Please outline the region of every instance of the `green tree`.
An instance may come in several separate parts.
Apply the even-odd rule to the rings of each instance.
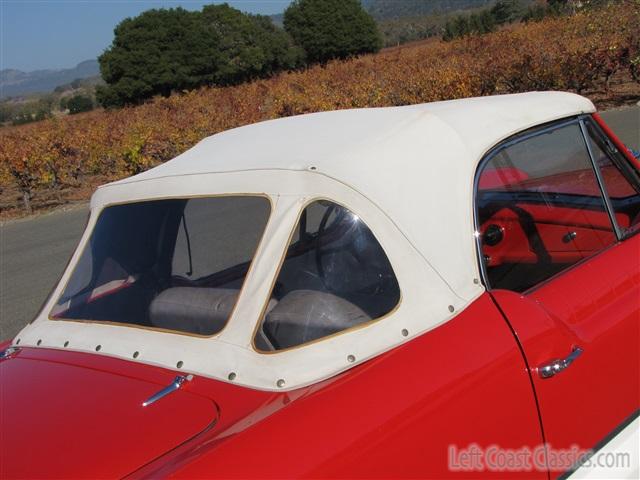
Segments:
[[[484,9],[480,14],[480,21],[482,29],[480,33],[489,33],[495,30],[496,26],[495,20],[489,9]]]
[[[545,5],[538,3],[529,6],[523,16],[521,21],[528,22],[537,22],[543,20],[549,13]]]
[[[290,36],[272,23],[268,17],[245,14],[224,4],[205,6],[200,17],[205,40],[203,44],[205,54],[201,57],[205,62],[213,60],[218,66],[206,76],[206,84],[228,85],[271,75],[279,71],[295,68],[303,64],[304,51],[294,44]],[[199,65],[199,70],[206,71],[206,65]]]
[[[522,8],[518,0],[498,0],[490,11],[496,24],[500,25],[513,22],[520,18],[522,14]]]
[[[69,98],[66,102],[66,107],[69,111],[70,114],[75,114],[92,110],[94,107],[93,100],[87,95],[79,94]]]
[[[462,37],[467,35],[471,33],[471,29],[470,22],[468,17],[464,15],[460,15],[455,18],[454,23],[454,28],[457,37]]]
[[[359,54],[376,52],[382,47],[383,41],[377,26],[372,17],[363,9],[359,0],[294,0],[284,13],[284,28],[305,51],[308,62],[325,62],[332,59],[345,58]]]
[[[490,9],[484,9],[479,12],[468,15],[462,14],[449,19],[445,25],[443,36],[443,40],[447,41],[468,35],[489,33],[495,30],[496,25],[496,21]]]
[[[156,94],[169,95],[173,89],[182,89],[195,84],[190,74],[188,56],[188,48],[197,46],[197,42],[192,33],[195,28],[195,14],[181,8],[165,10],[149,10],[134,18],[125,19],[115,28],[113,44],[99,58],[101,73],[107,85],[96,88],[99,102],[106,106],[122,105],[128,103],[137,103]],[[197,49],[194,53],[197,58],[200,53]]]
[[[51,112],[52,104],[49,98],[46,97],[35,100],[29,101],[19,105],[16,105],[12,119],[12,125],[19,125],[36,121],[43,120],[51,116]]]
[[[224,4],[205,6],[201,12],[190,12],[181,8],[149,10],[134,18],[126,19],[115,28],[113,43],[99,58],[102,77],[108,85],[96,87],[96,95],[99,103],[108,107],[140,102],[155,95],[169,96],[173,91],[189,90],[204,85],[229,85],[257,77],[269,75],[279,70],[297,67],[302,63],[303,53],[285,32],[277,28],[266,17],[247,15]]]
[[[4,101],[0,103],[0,123],[8,122],[13,120],[15,113],[15,108],[8,102]]]
[[[443,41],[449,41],[455,38],[455,33],[453,29],[453,24],[451,20],[447,20],[445,24],[444,29],[442,36]]]
[[[478,34],[485,33],[481,18],[479,14],[473,13],[469,16],[469,26],[470,32]]]

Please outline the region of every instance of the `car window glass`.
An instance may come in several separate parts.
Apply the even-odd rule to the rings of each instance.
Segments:
[[[202,278],[251,260],[254,249],[262,234],[262,230],[254,227],[264,225],[264,210],[250,206],[254,199],[238,201],[236,197],[219,197],[215,203],[215,211],[210,202],[187,202],[179,225],[172,263],[172,274],[193,280]],[[212,216],[222,219],[223,223],[217,224],[211,221]]]
[[[638,187],[628,178],[634,176],[631,170],[624,172],[622,169],[628,162],[604,137],[591,122],[587,122],[587,131],[592,153],[600,172],[607,193],[611,201],[611,206],[615,214],[617,222],[623,233],[635,229],[640,222],[640,195]]]
[[[295,229],[268,303],[263,321],[255,338],[256,347],[260,350],[279,350],[304,344],[366,323],[379,318],[392,311],[399,301],[400,295],[399,286],[387,256],[371,231],[359,217],[344,207],[328,201],[316,201],[305,208]]]
[[[495,152],[483,166],[478,180],[477,207],[483,261],[490,287],[523,292],[615,242],[616,238],[579,124],[574,123],[544,131],[507,145]]]
[[[51,318],[109,322],[157,328],[199,335],[211,335],[220,331],[229,319],[269,216],[270,206],[268,199],[261,197],[240,196],[148,201],[108,207],[103,210],[64,290],[51,314]]]

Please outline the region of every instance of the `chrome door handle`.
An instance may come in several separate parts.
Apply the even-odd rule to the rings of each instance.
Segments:
[[[572,351],[566,358],[553,360],[546,364],[542,366],[538,367],[538,372],[541,378],[549,378],[564,370],[568,367],[583,353],[583,349],[579,347],[575,347]]]
[[[154,403],[162,398],[179,389],[180,389],[183,384],[184,383],[193,379],[193,375],[183,375],[181,376],[176,376],[171,384],[157,392],[142,403],[142,407],[146,407]]]

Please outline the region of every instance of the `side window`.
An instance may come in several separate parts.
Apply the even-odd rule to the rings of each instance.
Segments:
[[[537,134],[509,144],[493,153],[480,172],[476,201],[483,260],[490,287],[523,292],[583,259],[592,255],[615,242],[616,238],[580,126],[577,122],[551,129],[546,129]]]
[[[608,140],[590,120],[586,124],[591,150],[599,169],[602,180],[618,225],[623,234],[636,229],[640,223],[640,190],[637,185],[638,178],[637,174],[629,165],[627,160]]]
[[[354,214],[344,207],[328,201],[316,201],[304,209],[294,232],[260,326],[255,338],[255,346],[262,351],[279,350],[296,346],[334,334],[379,318],[393,310],[400,298],[399,286],[387,256],[369,228]]]

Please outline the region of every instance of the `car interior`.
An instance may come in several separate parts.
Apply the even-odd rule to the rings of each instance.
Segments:
[[[637,174],[607,144],[592,125],[589,130],[589,150],[577,125],[569,125],[515,143],[495,152],[484,166],[479,178],[476,199],[480,229],[483,261],[489,282],[493,288],[523,292],[616,242],[617,237],[606,204],[610,203],[615,220],[622,233],[635,231],[640,223],[640,195],[637,186]],[[595,172],[589,156],[591,151],[599,171]],[[604,186],[607,196],[603,196],[600,183]]]

